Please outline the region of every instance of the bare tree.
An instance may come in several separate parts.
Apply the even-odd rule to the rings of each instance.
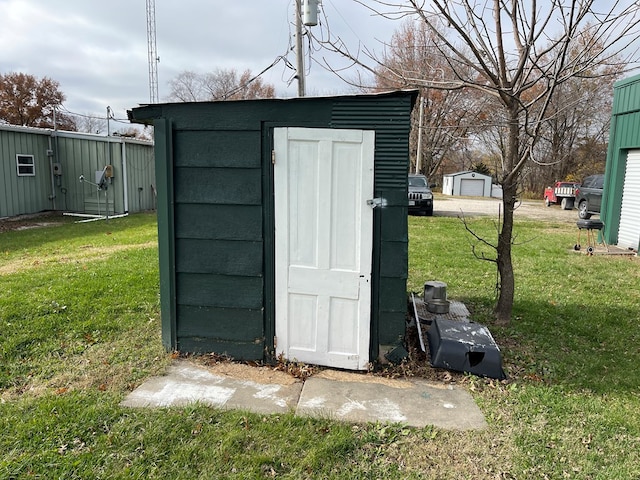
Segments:
[[[89,113],[82,115],[76,115],[77,131],[81,132],[97,134],[101,133],[106,132],[107,128],[107,122],[106,118],[102,118],[98,116]]]
[[[246,69],[240,76],[235,69],[218,69],[202,75],[191,71],[184,71],[169,82],[170,89],[169,100],[184,102],[193,102],[217,100],[237,100],[263,98],[272,98],[276,95],[274,86],[263,82],[259,76],[253,76],[250,71]]]
[[[560,85],[549,106],[548,120],[541,131],[539,144],[536,148],[536,164],[534,168],[534,174],[529,176],[529,188],[536,189],[541,192],[545,185],[557,180],[580,180],[586,174],[603,172],[606,158],[606,148],[601,148],[607,144],[612,108],[613,84],[620,76],[624,66],[621,62],[612,66],[597,66],[592,73],[600,76],[585,78],[574,78]]]
[[[523,174],[534,159],[544,125],[552,118],[551,106],[561,86],[572,79],[594,77],[594,66],[623,62],[632,68],[638,57],[634,42],[638,35],[640,16],[638,3],[631,0],[614,0],[606,3],[595,0],[415,0],[402,1],[382,0],[372,2],[356,1],[376,14],[392,19],[412,18],[424,24],[437,38],[437,48],[445,54],[450,70],[445,78],[406,78],[407,82],[445,90],[472,89],[495,102],[500,113],[490,120],[499,125],[501,132],[498,148],[500,163],[497,177],[503,191],[503,217],[495,246],[499,293],[495,309],[496,323],[506,325],[511,321],[515,290],[515,284],[512,256],[514,211]],[[323,41],[325,47],[349,57],[355,65],[365,69],[374,75],[383,62],[364,47],[351,50],[338,38]],[[389,71],[402,79],[407,73],[389,67]]]
[[[186,102],[193,102],[202,101],[204,98],[203,81],[200,74],[190,71],[184,71],[168,82],[172,93],[169,94],[169,99],[173,101]]]
[[[375,90],[383,90],[405,88],[416,88],[420,90],[420,104],[413,115],[413,126],[410,139],[412,154],[412,170],[419,168],[428,178],[433,179],[441,165],[451,151],[462,149],[468,141],[468,134],[481,115],[482,109],[478,102],[478,96],[468,95],[465,89],[445,90],[424,87],[423,82],[410,81],[416,78],[425,78],[444,77],[451,74],[446,58],[437,48],[437,37],[423,24],[407,21],[393,34],[389,47],[383,55],[380,66],[376,67]],[[420,165],[416,165],[418,154],[421,158]],[[395,72],[404,72],[401,77]],[[422,151],[417,152],[419,144]],[[422,111],[422,121],[419,120]]]

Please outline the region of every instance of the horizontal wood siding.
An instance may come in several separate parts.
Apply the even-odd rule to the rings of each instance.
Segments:
[[[226,338],[232,341],[246,341],[248,337],[256,341],[262,338],[262,313],[261,309],[200,307],[185,305],[178,309],[177,316],[190,318],[190,322],[182,322],[178,333],[179,337],[209,337],[213,338],[220,337]]]
[[[178,167],[175,172],[176,198],[177,203],[188,203],[246,205],[261,205],[261,171],[257,169],[205,168]]]
[[[210,337],[181,337],[178,339],[177,350],[185,352],[202,353],[208,353],[213,352],[225,355],[238,360],[256,360],[264,358],[264,348],[263,343],[230,342],[220,341]]]
[[[406,280],[408,273],[408,266],[407,262],[408,256],[408,243],[405,241],[386,241],[381,242],[380,267],[380,276],[402,279]]]
[[[264,327],[263,290],[263,254],[261,140],[260,131],[242,130],[187,130],[177,129],[174,134],[175,230],[177,344],[180,349],[190,351],[212,351],[229,354],[236,358],[261,359],[263,355]]]
[[[260,143],[256,141],[259,134],[253,131],[225,131],[180,131],[176,133],[176,156],[177,162],[176,166],[181,167],[189,166],[194,167],[260,168]]]
[[[380,197],[386,201],[387,207],[379,210],[380,216],[380,233],[382,242],[402,242],[407,243],[408,239],[408,207],[406,187],[398,188],[393,190],[385,189],[379,192]]]
[[[179,238],[176,242],[176,253],[177,263],[176,268],[178,272],[193,273],[206,273],[245,276],[262,276],[262,242],[253,242],[218,240],[188,239]],[[241,255],[237,254],[240,249]]]
[[[381,311],[379,313],[379,326],[377,330],[378,341],[380,345],[393,345],[400,341],[404,338],[405,328],[407,317],[407,305],[405,301],[405,308],[403,312]],[[402,324],[402,328],[397,327]]]
[[[256,309],[262,308],[262,277],[248,277],[219,274],[204,274],[178,273],[176,277],[176,291],[178,307],[185,305],[207,307],[222,307]],[[178,329],[182,328],[178,323]]]
[[[177,204],[175,208],[176,233],[177,237],[182,238],[225,240],[262,240],[262,207],[251,205],[223,205],[201,204]]]
[[[380,310],[384,312],[399,312],[406,313],[407,309],[406,304],[407,299],[406,282],[400,277],[396,277],[382,276],[380,283],[380,291],[385,293],[380,297]],[[405,302],[401,304],[397,302],[397,298],[401,298],[405,299]]]

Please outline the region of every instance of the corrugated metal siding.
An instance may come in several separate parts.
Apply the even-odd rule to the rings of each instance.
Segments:
[[[410,119],[406,109],[411,110],[412,100],[410,96],[398,98],[385,98],[354,101],[348,98],[335,103],[332,112],[332,126],[336,128],[376,129],[375,160],[375,174],[374,187],[376,194],[382,191],[398,189],[406,191],[407,187],[408,159],[408,134],[410,127]],[[403,202],[406,203],[406,195]]]
[[[123,213],[125,209],[122,152],[123,144],[128,148],[130,168],[128,190],[129,198],[133,204],[128,210],[132,212],[151,209],[155,207],[155,197],[150,186],[155,183],[155,165],[153,159],[153,147],[151,143],[68,132],[54,132],[50,130],[2,125],[0,129],[0,216],[12,216],[22,214],[30,214],[52,209],[65,211],[97,213],[100,205],[104,214],[105,207],[104,192],[98,192],[95,186],[78,181],[81,175],[91,182],[95,182],[95,170],[102,170],[109,161],[107,144],[111,145],[111,162],[114,167],[114,178],[108,192],[111,213]],[[16,154],[34,155],[36,175],[19,177],[16,172]],[[62,175],[52,177],[50,161],[61,164]],[[50,148],[55,153],[50,159],[46,153]],[[138,189],[142,185],[144,189],[141,194]]]
[[[374,169],[374,196],[386,199],[387,207],[374,211],[374,241],[372,286],[373,344],[393,344],[404,331],[406,312],[406,283],[408,272],[407,177],[409,165],[409,149],[410,115],[415,99],[415,94],[408,93],[404,96],[360,98],[355,101],[349,97],[335,101],[332,111],[332,127],[343,128],[374,129],[376,133]],[[370,354],[378,355],[373,348]]]
[[[614,89],[613,116],[627,112],[631,112],[640,110],[640,77],[635,76],[616,83]]]
[[[126,156],[127,195],[128,201],[128,212],[138,212],[156,209],[156,191],[155,166],[153,150],[150,146],[127,142],[122,143],[122,152],[121,157]]]
[[[603,232],[604,239],[610,244],[617,244],[620,225],[624,186],[628,151],[640,148],[640,75],[616,83],[614,87],[613,115],[611,121],[604,190],[601,213],[601,218],[605,226]]]
[[[0,134],[0,217],[13,216],[23,214],[29,214],[52,209],[54,204],[49,198],[52,192],[49,159],[47,155],[49,135],[39,134],[27,131],[13,131],[1,129]],[[16,158],[17,154],[33,155],[35,166],[35,176],[18,176],[17,171]]]
[[[617,124],[616,134],[614,138],[612,139],[616,148],[626,149],[640,146],[640,137],[638,134],[640,127],[640,115],[639,111],[634,113],[627,113],[621,114],[616,117]]]
[[[89,182],[95,183],[95,171],[103,168],[107,163],[107,157],[106,142],[101,139],[70,137],[58,134],[55,140],[58,161],[62,164],[62,174],[60,178],[59,189],[63,210],[86,213],[98,213],[98,206],[102,203],[101,213],[105,212],[104,192],[98,192],[97,188],[89,183],[79,181],[80,176],[84,176]],[[113,200],[113,190],[108,194]],[[116,166],[115,175],[119,174]]]

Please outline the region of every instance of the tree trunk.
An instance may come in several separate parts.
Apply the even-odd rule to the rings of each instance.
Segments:
[[[511,320],[515,289],[515,281],[511,253],[513,229],[514,208],[517,192],[515,183],[511,182],[511,185],[503,185],[503,220],[502,227],[498,235],[497,258],[497,265],[499,277],[499,296],[494,310],[497,324],[505,326],[509,324]]]
[[[509,106],[509,130],[505,148],[504,169],[505,175],[502,182],[503,192],[503,220],[502,227],[498,236],[497,257],[497,265],[499,277],[499,296],[494,310],[497,325],[507,326],[511,320],[515,289],[515,281],[512,260],[512,244],[514,213],[514,209],[517,198],[519,173],[516,167],[519,163],[519,146],[520,130],[518,114],[518,105],[514,101]]]

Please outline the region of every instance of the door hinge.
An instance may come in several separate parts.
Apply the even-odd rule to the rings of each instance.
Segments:
[[[277,336],[274,336],[273,339],[274,349],[278,348],[277,347]]]
[[[271,160],[273,165],[275,165],[276,161],[276,157],[275,150],[272,150],[271,155]]]

